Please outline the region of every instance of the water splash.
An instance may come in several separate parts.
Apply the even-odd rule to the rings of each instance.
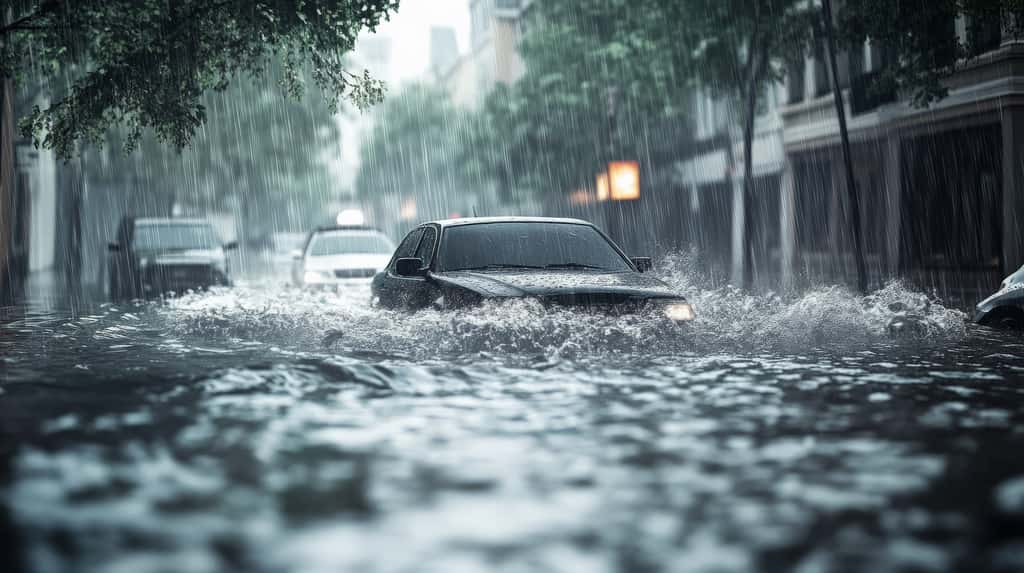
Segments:
[[[181,336],[214,336],[269,342],[288,348],[318,348],[325,342],[333,348],[359,352],[377,352],[423,358],[488,354],[564,358],[613,354],[665,355],[682,353],[785,351],[897,342],[902,343],[948,342],[966,337],[966,315],[896,281],[866,296],[859,296],[840,286],[819,287],[790,295],[748,293],[732,287],[706,288],[687,256],[673,256],[663,262],[660,277],[693,302],[698,318],[691,324],[677,327],[654,315],[615,317],[569,309],[550,309],[533,300],[492,301],[476,308],[453,311],[427,310],[411,313],[370,308],[368,290],[340,293],[239,288],[180,297],[160,308],[174,333]]]

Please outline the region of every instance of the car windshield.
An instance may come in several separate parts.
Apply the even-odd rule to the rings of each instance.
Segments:
[[[212,249],[220,247],[220,242],[214,230],[209,224],[201,223],[148,223],[136,225],[133,239],[134,247],[139,250],[174,250],[197,249]]]
[[[624,271],[631,270],[626,261],[596,229],[588,225],[568,223],[509,222],[505,223],[484,223],[450,227],[444,233],[440,255],[440,270],[482,270],[506,268],[555,268],[593,270]]]
[[[309,256],[323,256],[349,254],[391,254],[395,246],[383,235],[375,233],[323,233],[314,236],[309,252]]]

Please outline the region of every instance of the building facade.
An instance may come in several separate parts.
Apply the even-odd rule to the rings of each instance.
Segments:
[[[1024,216],[1024,43],[1002,22],[971,22],[959,17],[949,28],[961,37],[983,30],[984,42],[972,37],[976,52],[958,64],[956,72],[946,80],[949,95],[926,109],[916,108],[893,93],[872,93],[865,86],[891,59],[884,49],[870,44],[841,58],[840,84],[844,92],[865,252],[873,283],[899,277],[948,295],[973,299],[997,285],[1002,277],[1024,264],[1024,245],[1020,229]],[[793,255],[781,270],[786,277],[813,282],[849,278],[852,273],[852,243],[849,220],[849,202],[833,94],[820,56],[808,59],[786,82],[787,101],[781,107],[785,164],[780,188],[779,223]]]

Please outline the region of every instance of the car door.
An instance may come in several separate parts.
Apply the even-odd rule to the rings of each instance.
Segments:
[[[407,277],[410,281],[407,285],[408,298],[405,302],[408,308],[417,309],[428,307],[439,295],[437,287],[433,281],[428,277]],[[433,269],[433,259],[439,234],[435,225],[425,226],[417,248],[413,256],[422,260],[424,268]]]
[[[418,227],[409,233],[400,243],[386,269],[375,278],[373,285],[374,294],[377,298],[380,305],[386,308],[395,308],[402,307],[406,291],[409,287],[418,284],[409,278],[396,276],[394,273],[396,261],[400,258],[407,258],[415,255],[424,232],[424,227]]]

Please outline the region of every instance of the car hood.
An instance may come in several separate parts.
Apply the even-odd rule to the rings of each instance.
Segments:
[[[1024,266],[1007,277],[1001,284],[1000,289],[979,303],[976,307],[977,316],[980,316],[991,311],[1000,306],[1010,304],[1024,307]]]
[[[642,298],[684,298],[660,280],[650,275],[633,272],[623,272],[619,273],[567,270],[539,271],[479,272],[460,271],[435,274],[434,279],[441,283],[466,289],[488,297],[550,296],[576,294],[610,294],[627,295]]]
[[[306,270],[364,269],[373,269],[378,270],[386,266],[391,257],[387,254],[344,254],[340,255],[318,256],[307,257],[304,262],[304,266]]]
[[[226,258],[222,249],[188,249],[184,250],[162,250],[138,251],[140,261],[145,260],[152,264],[167,265],[210,265],[223,264]]]

